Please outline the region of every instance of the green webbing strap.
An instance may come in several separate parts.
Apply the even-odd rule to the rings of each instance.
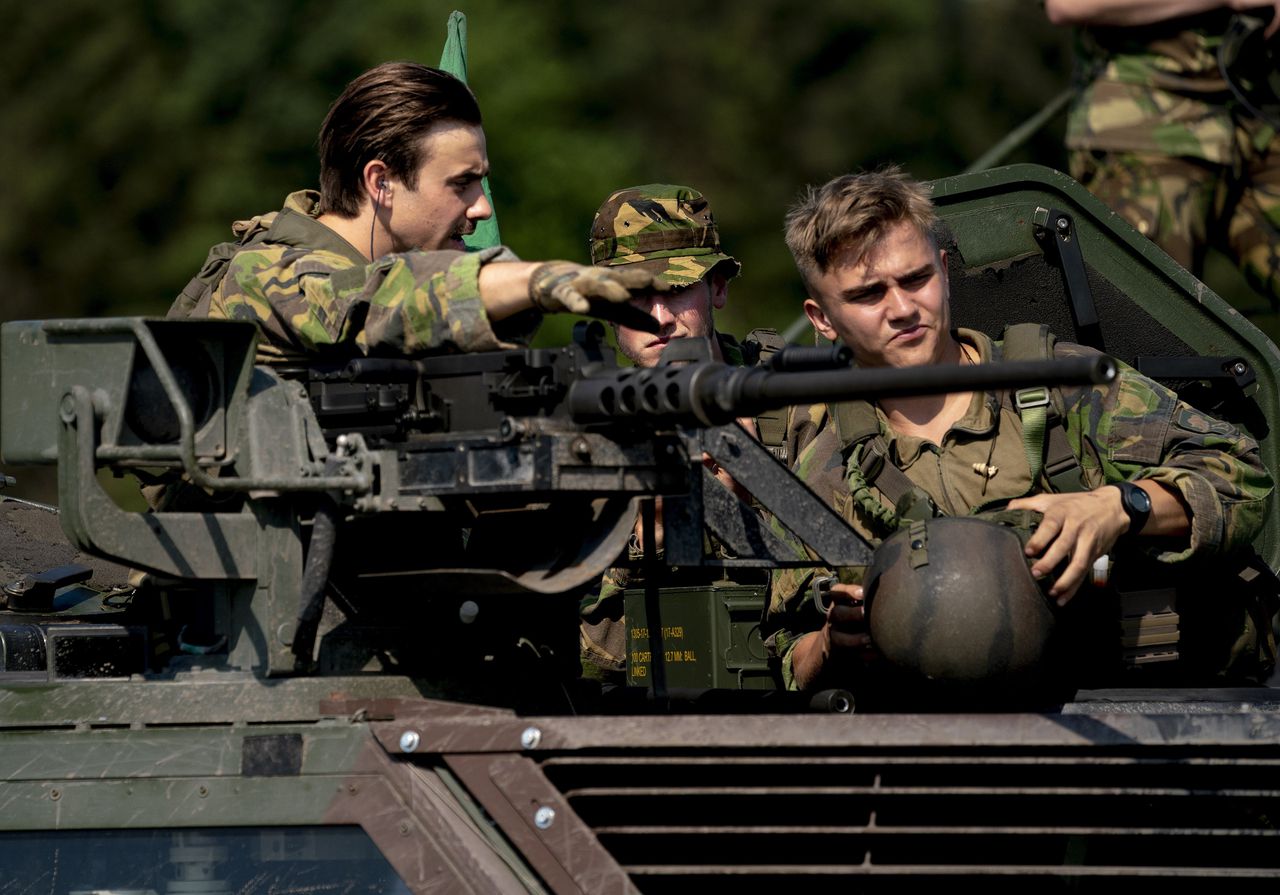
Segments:
[[[908,556],[909,564],[913,570],[929,564],[928,543],[928,526],[924,520],[917,520],[911,524],[908,530],[908,542],[910,551]]]
[[[1022,420],[1024,449],[1029,463],[1033,490],[1043,471],[1048,478],[1053,493],[1085,491],[1082,468],[1066,437],[1063,402],[1059,391],[1053,388],[1036,387],[1018,390],[1014,394],[1014,405]],[[1054,338],[1045,324],[1022,323],[1008,326],[1002,335],[1002,358],[1006,361],[1035,360],[1051,360],[1054,356]]]
[[[758,328],[752,330],[739,345],[731,336],[717,332],[717,337],[721,343],[721,349],[728,361],[727,344],[733,344],[739,351],[744,365],[768,367],[771,357],[787,344],[773,328]],[[787,437],[788,411],[786,406],[761,412],[755,417],[758,439],[779,461],[789,463]]]
[[[1039,480],[1043,467],[1043,448],[1048,416],[1049,397],[1047,387],[1035,387],[1017,390],[1014,397],[1014,405],[1021,418],[1023,426],[1023,445],[1030,469],[1030,478],[1033,488]]]

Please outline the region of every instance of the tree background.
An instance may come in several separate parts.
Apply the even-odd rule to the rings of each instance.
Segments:
[[[957,173],[1070,82],[1071,33],[1048,24],[1037,1],[1023,0],[847,0],[645,3],[380,0],[137,0],[9,3],[0,12],[9,39],[0,66],[0,169],[8,178],[0,200],[0,319],[164,313],[214,243],[229,238],[230,221],[277,208],[288,191],[317,184],[315,134],[329,104],[352,76],[393,58],[438,64],[451,8],[468,14],[470,82],[482,105],[492,167],[491,184],[504,241],[523,257],[586,260],[586,236],[595,208],[613,188],[649,182],[686,183],[711,197],[726,248],[745,263],[719,325],[730,332],[791,322],[803,297],[781,237],[782,214],[803,187],[838,174],[895,161],[923,180]],[[1061,117],[1008,159],[1065,168]],[[564,341],[571,320],[551,320],[540,341]],[[1242,305],[1259,303],[1228,279],[1218,290]]]

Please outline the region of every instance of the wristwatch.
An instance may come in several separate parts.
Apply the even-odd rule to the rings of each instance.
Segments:
[[[1146,491],[1132,482],[1114,483],[1121,493],[1122,507],[1131,521],[1125,535],[1137,535],[1145,525],[1150,514],[1152,508],[1150,497]]]

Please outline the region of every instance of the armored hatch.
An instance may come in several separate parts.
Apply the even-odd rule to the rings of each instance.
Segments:
[[[932,198],[945,225],[941,240],[948,252],[953,324],[981,330],[996,338],[1008,322],[1045,323],[1059,338],[1099,348],[1178,392],[1185,401],[1241,427],[1259,442],[1263,461],[1274,474],[1280,469],[1280,392],[1277,388],[1280,351],[1258,328],[1070,177],[1041,165],[1016,165],[934,181]],[[1280,502],[1273,501],[1257,550],[1272,569],[1280,568]]]

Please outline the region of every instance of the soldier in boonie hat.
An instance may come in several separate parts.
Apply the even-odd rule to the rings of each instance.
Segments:
[[[683,185],[651,184],[614,191],[601,205],[594,218],[589,240],[591,263],[600,266],[636,265],[672,286],[671,291],[639,293],[632,301],[657,319],[662,328],[657,336],[618,326],[617,335],[620,350],[639,366],[653,366],[671,338],[712,337],[713,350],[723,356],[725,340],[714,331],[713,311],[726,305],[728,281],[740,273],[741,263],[721,250],[717,226],[708,200],[699,191]]]

